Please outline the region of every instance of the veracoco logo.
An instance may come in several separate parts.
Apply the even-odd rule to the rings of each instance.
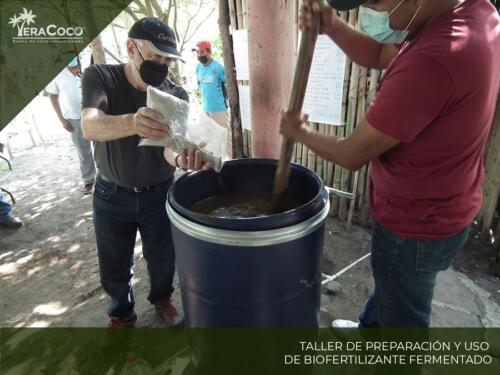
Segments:
[[[83,37],[84,28],[79,26],[75,27],[63,27],[53,24],[51,24],[45,27],[34,27],[35,21],[36,15],[30,10],[23,8],[23,12],[10,18],[9,23],[13,28],[17,28],[17,36],[13,37],[13,42],[45,42],[49,41],[54,42],[70,42],[81,41]]]

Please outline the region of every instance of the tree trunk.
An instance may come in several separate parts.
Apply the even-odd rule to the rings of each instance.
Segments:
[[[218,23],[223,47],[224,57],[224,63],[226,75],[227,87],[227,93],[229,101],[230,111],[230,122],[232,138],[232,158],[243,158],[243,141],[239,100],[239,94],[235,71],[235,64],[233,52],[233,45],[231,36],[229,30],[230,18],[228,0],[221,0],[219,3],[219,18]]]
[[[106,63],[105,52],[102,43],[101,37],[99,34],[92,42],[91,47],[93,59],[94,64],[104,64]]]

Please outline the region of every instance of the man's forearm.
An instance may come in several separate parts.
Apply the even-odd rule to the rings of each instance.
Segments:
[[[321,134],[311,129],[307,129],[302,135],[301,142],[307,146],[319,156],[342,167],[353,171],[357,170],[363,166],[364,162],[357,160],[356,155],[353,154],[346,143],[346,139],[338,138],[334,136],[326,135]]]
[[[97,117],[87,118],[86,116],[82,116],[82,127],[85,139],[101,142],[110,141],[132,136],[137,134],[133,122],[133,114],[128,114],[126,115],[113,116],[109,115],[102,115]]]
[[[326,33],[346,54],[349,58],[359,65],[369,68],[373,68],[382,69],[386,68],[384,59],[382,59],[382,53],[383,45],[361,32],[353,28],[347,23],[339,18],[337,18],[332,24],[327,27]]]

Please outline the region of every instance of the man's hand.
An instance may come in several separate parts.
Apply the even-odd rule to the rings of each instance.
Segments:
[[[63,128],[69,132],[71,133],[75,130],[71,124],[68,120],[64,119],[62,122]]]
[[[313,14],[320,14],[320,33],[327,33],[327,31],[337,20],[337,15],[335,10],[331,7],[327,5],[321,6],[315,1],[311,0],[303,0],[300,8],[299,17],[299,29],[303,32],[307,31],[308,28],[312,27],[313,21]]]
[[[206,170],[211,168],[211,164],[203,160],[202,157],[201,151],[192,149],[191,150],[183,149],[179,152],[179,157],[176,157],[177,163],[180,168],[187,170]],[[168,148],[165,151],[165,156],[167,159]]]
[[[162,121],[164,121],[163,117],[160,113],[156,111],[146,107],[141,107],[133,117],[133,125],[135,129],[137,134],[142,137],[158,141],[163,139],[168,136],[168,125]]]
[[[308,115],[304,114],[301,116],[294,112],[282,112],[281,116],[280,127],[280,132],[282,135],[295,141],[299,141],[300,142],[304,134],[308,132],[307,121],[308,123]]]

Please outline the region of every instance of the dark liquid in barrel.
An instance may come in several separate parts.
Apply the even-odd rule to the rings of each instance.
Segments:
[[[303,204],[291,194],[283,194],[280,207],[277,212],[273,212],[272,201],[273,196],[271,192],[250,193],[234,192],[230,192],[208,198],[198,202],[191,206],[189,210],[202,214],[215,217],[226,218],[248,218],[266,216],[291,210],[296,208]]]

